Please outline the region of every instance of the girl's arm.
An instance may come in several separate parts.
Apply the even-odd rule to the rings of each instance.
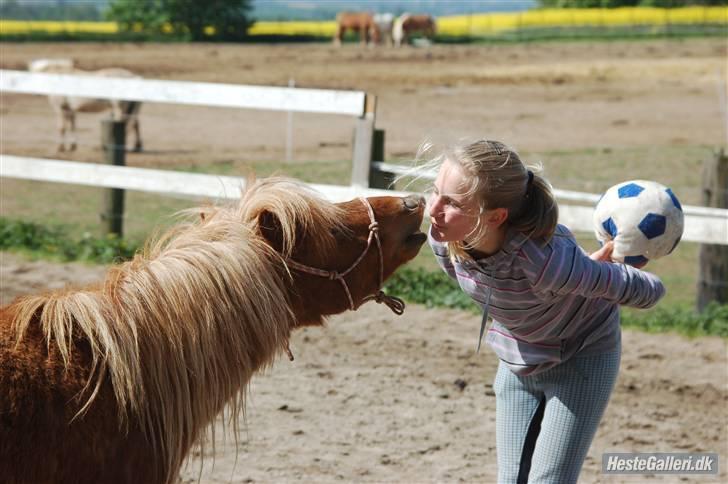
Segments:
[[[640,308],[647,308],[656,304],[665,294],[665,287],[657,276],[625,264],[606,262],[592,259],[581,249],[571,237],[557,235],[539,252],[538,257],[529,257],[533,262],[527,273],[536,291],[546,291],[561,295],[574,294],[589,298],[603,298],[619,304]]]

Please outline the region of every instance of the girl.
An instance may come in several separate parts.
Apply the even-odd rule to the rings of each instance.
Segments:
[[[611,242],[590,256],[579,247],[569,229],[557,223],[558,210],[548,182],[522,163],[517,153],[500,142],[483,140],[447,150],[435,160],[439,170],[428,205],[432,224],[428,239],[440,267],[484,308],[478,349],[489,314],[493,320],[485,339],[500,359],[496,380],[498,477],[500,483],[530,482],[575,483],[613,388],[620,362],[619,304],[643,308],[653,306],[666,291],[658,277],[627,265],[610,263]]]

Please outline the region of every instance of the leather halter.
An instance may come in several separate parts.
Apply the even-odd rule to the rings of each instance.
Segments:
[[[360,201],[366,206],[369,215],[370,221],[368,238],[366,247],[360,255],[349,268],[342,272],[331,270],[325,270],[305,265],[290,259],[286,259],[286,264],[293,269],[313,275],[327,278],[330,280],[338,280],[342,285],[349,301],[351,311],[357,309],[348,286],[346,282],[345,277],[361,262],[371,246],[374,239],[378,248],[379,262],[379,285],[376,293],[363,298],[359,306],[365,302],[372,299],[379,303],[384,303],[395,313],[399,315],[403,313],[405,305],[401,299],[396,297],[386,295],[381,289],[383,282],[383,257],[380,239],[378,234],[379,226],[372,207],[367,199],[360,197]]]

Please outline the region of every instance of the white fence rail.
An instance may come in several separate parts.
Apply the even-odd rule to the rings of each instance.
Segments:
[[[0,70],[0,91],[17,93],[73,96],[93,98],[225,107],[335,114],[362,117],[365,112],[366,93],[358,91],[349,91],[242,85],[202,82],[115,78],[107,78],[89,75],[50,74],[8,70]]]
[[[58,182],[112,188],[117,188],[194,197],[205,197],[219,199],[238,198],[245,183],[244,178],[125,167],[0,155],[0,176],[49,182]],[[728,245],[728,210],[700,207],[684,206],[685,224],[683,240],[704,243]],[[331,201],[344,201],[360,196],[404,195],[404,192],[370,189],[353,186],[349,187],[313,184],[311,186]],[[560,208],[560,221],[575,231],[593,232],[592,223],[593,208],[589,206],[568,205],[562,204]],[[564,192],[567,196],[579,192]]]
[[[167,170],[145,169],[141,168],[22,157],[0,154],[0,177],[14,178],[38,181],[66,183],[107,188],[116,188],[195,198],[228,199],[239,198],[246,182],[245,178],[229,176],[189,173]],[[340,186],[320,184],[308,184],[314,189],[318,191],[326,198],[333,202],[345,201],[360,196],[402,196],[406,193],[388,190],[364,189],[353,186]]]

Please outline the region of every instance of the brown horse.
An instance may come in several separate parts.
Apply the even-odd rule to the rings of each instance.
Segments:
[[[425,14],[417,14],[417,15],[405,13],[396,19],[394,23],[392,35],[395,46],[398,47],[411,41],[413,35],[418,34],[422,35],[429,40],[433,41],[436,30],[436,24],[435,20],[432,16]]]
[[[58,117],[59,140],[58,151],[65,151],[66,143],[66,133],[70,133],[69,151],[76,150],[75,127],[76,112],[100,112],[111,110],[112,118],[124,122],[133,129],[135,136],[134,151],[142,151],[142,145],[138,117],[141,103],[134,101],[100,99],[55,95],[51,95],[48,100]],[[75,67],[72,59],[38,59],[29,63],[29,71],[33,72],[63,74],[86,75],[105,77],[136,78],[140,77],[130,71],[120,68],[107,68],[94,71],[85,71]]]
[[[322,325],[325,316],[356,308],[370,299],[388,303],[401,314],[401,301],[381,293],[381,282],[418,252],[426,236],[419,231],[425,205],[421,197],[379,197],[334,204],[322,200],[299,182],[273,178],[253,183],[240,202],[228,207],[208,207],[193,211],[191,220],[176,227],[129,262],[111,268],[104,282],[96,286],[24,297],[0,309],[0,480],[4,483],[173,483],[190,448],[205,436],[216,416],[227,406],[233,410],[233,427],[244,407],[246,388],[254,372],[271,364],[278,353],[287,351],[291,330],[307,325]]]
[[[365,12],[339,12],[336,17],[337,23],[337,29],[334,38],[334,44],[340,46],[343,38],[348,29],[358,34],[361,45],[371,42],[375,44],[379,42],[380,34],[377,26],[371,13]]]

